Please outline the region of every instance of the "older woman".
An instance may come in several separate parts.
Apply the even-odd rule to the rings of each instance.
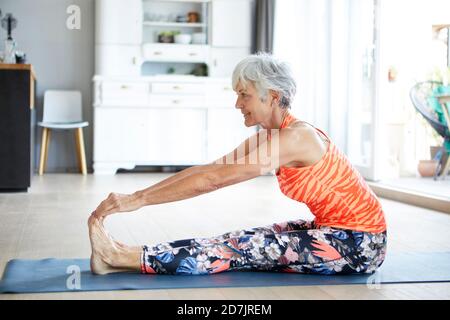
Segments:
[[[233,152],[210,164],[190,167],[152,186],[129,195],[112,193],[95,209],[88,222],[92,247],[91,268],[94,273],[101,274],[126,270],[152,274],[211,274],[224,271],[245,269],[275,271],[326,274],[372,273],[383,263],[386,251],[386,225],[383,211],[379,201],[360,175],[324,132],[305,122],[296,119],[288,112],[296,90],[296,85],[288,65],[267,54],[251,55],[239,63],[233,72],[232,83],[237,95],[236,107],[243,115],[247,127],[259,125],[264,129],[245,141]],[[103,226],[103,219],[112,213],[133,211],[144,206],[182,200],[190,198],[257,177],[275,169],[281,191],[287,196],[308,206],[316,218],[312,221],[289,221],[252,229],[235,231],[211,238],[195,238],[148,246],[130,247],[117,242],[108,235]]]

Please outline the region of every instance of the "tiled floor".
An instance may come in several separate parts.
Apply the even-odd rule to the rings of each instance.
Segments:
[[[94,208],[111,192],[130,193],[153,184],[170,175],[158,173],[122,173],[111,176],[83,176],[76,174],[47,174],[33,177],[32,186],[27,193],[0,194],[0,274],[8,260],[15,258],[88,258],[90,251],[86,220]],[[183,238],[210,236],[241,228],[248,228],[297,218],[312,219],[307,207],[289,199],[280,193],[275,176],[265,176],[191,199],[178,202],[146,207],[132,213],[124,213],[111,216],[106,222],[107,229],[119,240],[129,244],[149,244]],[[0,299],[177,299],[450,299],[450,283],[427,283],[423,284],[402,284],[382,285],[376,290],[364,285],[334,286],[314,286],[247,288],[221,288],[95,292],[0,295]],[[432,251],[439,252],[450,251],[450,215],[382,199],[389,228],[389,251]]]

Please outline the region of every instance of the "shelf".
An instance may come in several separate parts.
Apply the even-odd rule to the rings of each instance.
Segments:
[[[191,23],[171,22],[160,22],[148,21],[144,21],[143,24],[144,26],[163,27],[187,27],[198,28],[202,27],[202,28],[206,27],[206,23]]]
[[[141,47],[143,48],[147,46],[159,46],[162,48],[169,48],[171,47],[179,49],[183,47],[185,48],[183,49],[190,48],[210,48],[210,45],[208,44],[196,44],[192,43],[188,44],[174,43],[170,43],[150,42],[144,42],[146,43],[142,43]]]
[[[210,0],[144,0],[144,2],[164,2],[164,1],[169,2],[173,2],[190,3],[208,3],[212,1]]]

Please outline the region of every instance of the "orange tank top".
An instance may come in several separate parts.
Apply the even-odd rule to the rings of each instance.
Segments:
[[[306,204],[315,217],[315,224],[319,226],[327,226],[366,232],[377,233],[386,231],[386,224],[384,214],[379,200],[356,169],[351,164],[345,155],[336,147],[325,133],[314,127],[318,131],[328,139],[329,143],[328,149],[319,162],[311,166],[301,167],[285,167],[281,166],[276,174],[281,191],[287,196],[292,199]],[[281,130],[297,119],[288,113],[281,126]]]

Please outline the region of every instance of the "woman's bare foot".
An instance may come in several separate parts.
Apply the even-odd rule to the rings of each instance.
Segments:
[[[117,240],[111,235],[107,232],[106,231],[106,230],[103,223],[104,219],[99,219],[99,222],[101,226],[105,231],[108,236],[115,245],[120,248],[123,249],[136,252],[140,252],[141,253],[143,249],[143,246],[130,246],[123,243]]]
[[[111,239],[116,246],[122,249],[129,250],[129,251],[142,252],[142,246],[130,246],[123,243],[113,238],[115,237],[110,236]]]
[[[104,228],[101,221],[94,216],[90,216],[88,221],[89,233],[91,244],[92,253],[91,256],[91,271],[96,274],[100,274],[100,275],[117,272],[132,271],[135,267],[130,265],[130,268],[124,268],[123,265],[127,266],[125,261],[127,257],[125,245],[121,244],[120,246],[114,242]]]

